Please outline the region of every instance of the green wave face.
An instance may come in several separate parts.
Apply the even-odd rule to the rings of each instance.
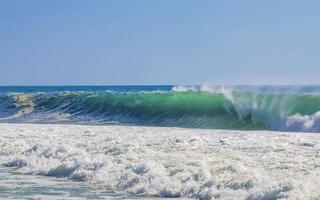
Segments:
[[[320,95],[316,94],[267,94],[243,92],[232,92],[231,95],[225,95],[221,93],[197,92],[155,92],[127,93],[107,92],[103,93],[81,92],[46,94],[18,94],[2,95],[0,98],[0,110],[2,121],[17,122],[58,122],[97,123],[118,123],[144,125],[175,126],[185,127],[251,130],[269,129],[275,130],[310,131],[319,132],[317,113],[320,109]],[[310,124],[310,119],[314,126],[305,128],[305,123]],[[60,118],[62,115],[67,117]]]

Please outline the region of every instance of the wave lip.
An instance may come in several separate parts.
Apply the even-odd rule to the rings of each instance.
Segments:
[[[47,123],[84,123],[107,124],[111,123],[140,125],[173,126],[199,128],[211,128],[245,130],[272,130],[287,131],[320,132],[319,118],[320,104],[320,94],[316,93],[268,93],[248,91],[242,91],[231,88],[202,86],[198,87],[173,87],[171,91],[135,92],[71,92],[49,93],[18,93],[0,94],[0,122]]]

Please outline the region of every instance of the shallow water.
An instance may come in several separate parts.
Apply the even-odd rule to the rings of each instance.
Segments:
[[[104,188],[94,187],[89,185],[84,182],[77,182],[68,180],[63,178],[59,178],[43,176],[22,174],[17,171],[16,168],[8,167],[0,167],[0,199],[67,199],[65,200],[72,199],[124,199],[127,197],[122,193],[116,193],[111,190]]]

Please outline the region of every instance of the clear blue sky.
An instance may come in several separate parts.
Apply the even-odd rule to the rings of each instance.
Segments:
[[[299,0],[240,0],[131,0],[66,0],[1,0],[0,5],[0,85],[80,85],[156,84],[254,84],[320,84],[320,1],[312,0],[305,1]]]

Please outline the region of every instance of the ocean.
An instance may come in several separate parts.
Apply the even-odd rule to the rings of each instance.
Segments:
[[[0,87],[0,123],[57,123],[80,124],[114,124],[198,128],[206,128],[236,130],[265,130],[311,132],[320,132],[320,86],[228,86],[181,86],[165,85],[163,86],[61,86],[39,87]]]
[[[320,199],[319,187],[320,183],[320,134],[320,86],[181,86],[168,85],[164,86],[96,86],[0,87],[0,199],[148,199],[163,198],[211,200],[215,199],[254,200],[295,199]]]

